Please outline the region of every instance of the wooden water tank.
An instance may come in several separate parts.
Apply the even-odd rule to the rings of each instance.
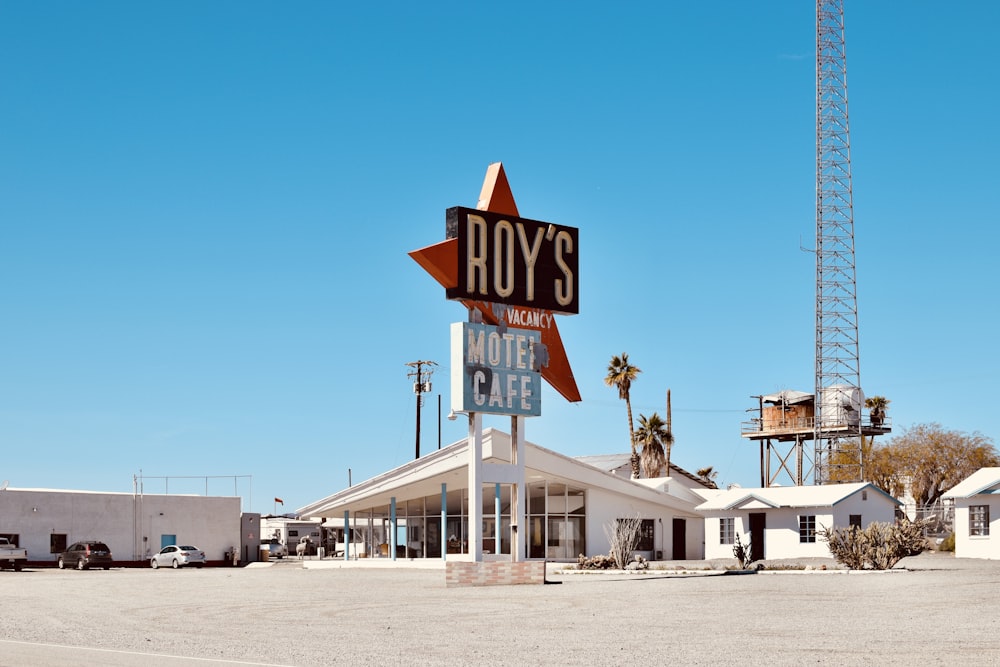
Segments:
[[[812,402],[802,402],[802,403],[779,405],[765,405],[762,410],[762,431],[769,431],[808,430],[813,429],[814,406]]]

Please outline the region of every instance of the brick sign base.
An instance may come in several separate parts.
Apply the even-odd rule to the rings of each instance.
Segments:
[[[497,562],[461,562],[447,561],[446,566],[446,587],[467,587],[500,585],[545,584],[545,561]]]

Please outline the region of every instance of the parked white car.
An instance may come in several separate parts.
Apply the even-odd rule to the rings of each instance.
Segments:
[[[194,546],[186,546],[170,545],[165,547],[151,558],[150,564],[153,569],[157,569],[161,566],[169,566],[175,569],[190,565],[199,568],[205,564],[206,558],[203,551]]]
[[[17,547],[13,544],[5,537],[0,537],[0,569],[8,567],[15,571],[20,571],[27,561],[27,553],[25,549]]]
[[[262,542],[262,550],[266,548],[268,550],[270,559],[282,559],[289,554],[286,546],[276,539],[272,538],[270,541]]]

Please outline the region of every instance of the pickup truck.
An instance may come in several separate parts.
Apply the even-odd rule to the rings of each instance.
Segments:
[[[10,568],[16,571],[20,571],[27,561],[27,553],[25,549],[16,546],[10,542],[8,538],[4,537],[0,537],[0,568]]]

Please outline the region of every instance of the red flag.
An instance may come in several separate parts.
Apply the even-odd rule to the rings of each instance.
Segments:
[[[275,497],[274,500],[274,502],[278,503],[283,505],[283,500],[279,498]]]

